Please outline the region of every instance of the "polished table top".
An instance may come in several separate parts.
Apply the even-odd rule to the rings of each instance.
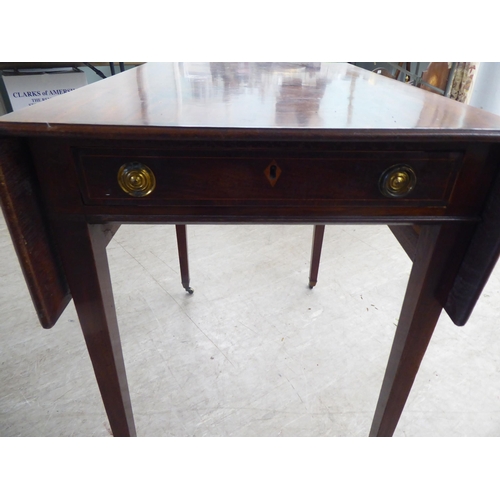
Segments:
[[[93,130],[78,128],[79,132],[93,135],[102,126],[116,126],[133,129],[147,127],[150,133],[169,133],[179,136],[201,129],[206,136],[223,137],[243,135],[248,138],[260,129],[270,129],[271,137],[293,137],[293,129],[308,131],[313,138],[328,137],[347,129],[351,137],[357,137],[356,131],[368,130],[378,135],[418,135],[431,133],[433,137],[473,135],[476,130],[484,137],[488,131],[496,136],[500,135],[500,117],[486,112],[401,83],[344,63],[149,63],[72,92],[1,117],[0,130],[4,133],[72,133],[77,125],[91,125]]]
[[[500,177],[500,117],[344,63],[149,63],[97,83],[0,118],[0,191],[4,213],[42,325],[51,328],[70,299],[74,301],[114,435],[135,435],[135,430],[115,314],[105,247],[118,223],[298,223],[317,224],[353,222],[390,224],[393,231],[414,263],[370,435],[392,435],[443,306],[455,323],[464,325],[500,253]]]

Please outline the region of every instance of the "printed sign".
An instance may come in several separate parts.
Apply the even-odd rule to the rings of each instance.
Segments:
[[[29,106],[72,91],[87,84],[85,72],[72,70],[68,72],[61,72],[60,70],[52,72],[46,70],[42,73],[21,71],[11,74],[4,72],[2,77],[9,100],[13,111]]]

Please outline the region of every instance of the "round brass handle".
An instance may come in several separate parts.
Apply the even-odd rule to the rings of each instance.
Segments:
[[[417,178],[413,169],[409,165],[399,164],[391,167],[384,172],[380,178],[379,187],[382,194],[388,197],[403,197],[410,193],[415,186]]]
[[[131,196],[138,197],[143,197],[148,195],[156,188],[156,180],[154,175],[150,168],[139,162],[129,162],[121,166],[118,172],[118,182],[122,190]]]

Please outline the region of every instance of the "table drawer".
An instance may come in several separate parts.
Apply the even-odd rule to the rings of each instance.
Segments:
[[[79,150],[77,160],[84,202],[90,205],[217,205],[222,206],[267,205],[364,205],[427,204],[446,205],[461,164],[462,154],[450,152],[352,152],[332,153],[325,157],[296,155],[246,154],[226,156],[203,156],[184,154],[158,154],[142,151],[111,152]],[[397,171],[413,177],[413,184],[407,192],[387,192],[384,183],[391,182],[393,186],[402,180]],[[393,175],[392,180],[387,180],[388,175]]]

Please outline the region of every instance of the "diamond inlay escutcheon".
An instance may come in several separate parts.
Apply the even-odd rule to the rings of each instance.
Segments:
[[[274,187],[276,183],[282,172],[279,166],[274,159],[267,167],[264,171],[265,175],[272,187]]]

